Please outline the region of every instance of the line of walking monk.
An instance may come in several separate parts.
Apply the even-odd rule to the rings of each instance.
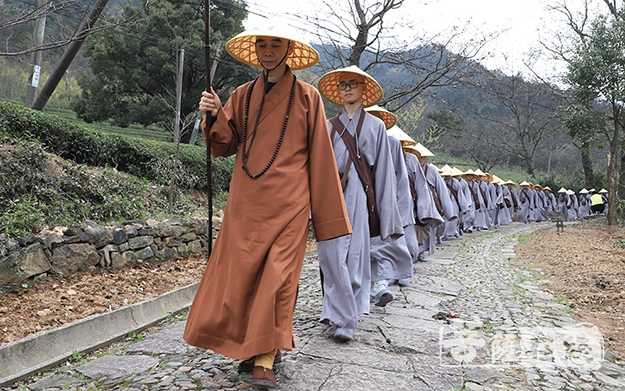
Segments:
[[[426,160],[434,155],[396,126],[396,116],[377,105],[383,99],[383,89],[373,77],[354,65],[323,74],[316,88],[298,79],[292,71],[311,67],[319,61],[319,54],[282,21],[268,24],[235,36],[225,46],[232,58],[263,70],[257,79],[236,88],[224,106],[214,90],[203,92],[198,108],[206,115],[201,129],[214,157],[236,155],[224,219],[187,320],[184,338],[188,343],[240,360],[239,371],[251,373],[254,387],[276,388],[273,365],[281,360],[281,350],[293,349],[292,323],[310,223],[315,232],[323,295],[320,321],[333,326],[333,339],[342,343],[352,340],[361,315],[369,313],[371,304],[384,307],[394,299],[390,284],[406,285],[412,281],[414,262],[427,262],[426,255],[434,253],[437,241],[477,230],[496,228],[512,221],[516,210],[518,222],[548,220],[557,204],[564,210],[579,210],[572,196],[564,192],[555,200],[549,189],[523,182],[519,194],[511,181],[503,181],[487,173],[444,166],[440,170]],[[341,109],[339,115],[327,120],[321,96]],[[212,118],[215,122],[209,127],[205,118]]]

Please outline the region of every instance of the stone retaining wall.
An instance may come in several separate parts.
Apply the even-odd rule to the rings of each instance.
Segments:
[[[205,252],[207,247],[207,219],[186,219],[174,217],[161,222],[153,220],[128,222],[124,225],[101,226],[93,221],[87,221],[76,227],[66,228],[58,227],[51,231],[45,230],[38,235],[13,239],[0,234],[0,287],[9,284],[22,282],[29,278],[48,274],[67,275],[85,271],[94,271],[100,268],[116,268],[142,263],[147,260],[163,260]]]

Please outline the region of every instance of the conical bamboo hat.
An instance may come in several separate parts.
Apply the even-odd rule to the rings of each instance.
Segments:
[[[289,28],[287,23],[279,17],[272,17],[261,27],[256,27],[241,33],[229,40],[226,44],[226,50],[232,57],[244,63],[257,68],[263,68],[258,59],[256,52],[256,37],[263,36],[279,38],[294,42],[294,50],[288,57],[286,61],[287,65],[293,70],[298,70],[308,68],[313,66],[319,62],[319,55],[317,51],[305,41],[297,36],[295,29]]]
[[[387,130],[391,129],[395,125],[397,121],[397,116],[384,108],[377,105],[373,105],[365,108],[365,111],[379,118],[383,121],[385,125]]]
[[[382,88],[376,80],[368,74],[353,64],[352,66],[335,70],[327,73],[321,77],[318,84],[319,90],[322,96],[332,103],[342,107],[343,103],[343,99],[340,96],[338,86],[340,77],[345,73],[353,73],[361,76],[365,79],[365,84],[363,88],[362,103],[363,107],[369,107],[378,104],[381,100],[383,96]]]

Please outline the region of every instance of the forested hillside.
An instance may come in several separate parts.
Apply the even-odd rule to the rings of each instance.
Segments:
[[[398,116],[400,127],[435,152],[440,162],[464,162],[486,171],[499,166],[517,168],[531,178],[572,183],[577,187],[586,186],[578,142],[566,133],[557,116],[558,108],[567,104],[566,93],[536,81],[530,82],[518,75],[507,75],[486,69],[470,58],[453,65],[463,70],[422,90],[416,97],[398,98],[396,93],[406,86],[417,84],[431,76],[426,71],[434,60],[420,54],[433,49],[426,46],[409,51],[387,50],[382,53],[396,62],[374,63],[380,57],[380,51],[366,50],[361,59],[361,68],[376,64],[369,71],[382,85],[387,97],[393,97],[386,107]],[[188,132],[195,119],[194,112],[199,94],[204,87],[204,73],[202,3],[194,0],[174,0],[149,2],[110,0],[98,25],[110,24],[108,28],[92,33],[65,75],[64,82],[58,86],[47,107],[69,109],[84,121],[126,127],[132,124],[159,127],[170,133],[174,116],[175,77],[180,47],[185,49],[185,61],[182,103],[183,125]],[[30,53],[17,56],[7,54],[32,48],[34,20],[21,23],[0,23],[0,36],[6,53],[0,57],[0,98],[23,102],[29,73]],[[45,42],[54,42],[69,38],[95,1],[66,1],[57,3],[66,5],[47,13]],[[224,41],[242,30],[245,17],[245,2],[241,0],[216,1],[212,11],[213,47],[214,53]],[[223,97],[235,86],[253,77],[257,71],[234,62],[222,50],[213,85]],[[338,50],[348,53],[349,49],[329,43],[317,47],[322,56],[320,64],[299,74],[301,78],[314,84],[323,73],[340,65],[335,57],[322,54]],[[36,9],[37,0],[5,0],[1,16],[7,21]],[[42,54],[42,84],[63,52],[64,46],[47,49]],[[605,166],[605,152],[593,146],[586,155],[598,172],[597,181],[601,180],[601,167]],[[438,48],[442,61],[458,61],[456,54]],[[326,110],[330,116],[337,109],[328,104]],[[421,56],[424,63],[412,63]]]

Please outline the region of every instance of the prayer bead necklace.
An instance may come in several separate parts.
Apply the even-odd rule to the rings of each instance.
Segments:
[[[257,125],[255,127],[252,133],[252,139],[250,143],[249,151],[247,148],[247,129],[249,109],[252,91],[258,79],[255,79],[248,90],[246,101],[243,129],[242,161],[242,168],[251,179],[256,179],[263,175],[270,167],[276,158],[284,138],[287,125],[289,119],[295,92],[296,78],[293,74],[293,83],[291,89],[290,97],[288,106],[280,137],[275,150],[269,162],[262,171],[257,174],[252,174],[248,169],[247,164],[253,141],[256,135]],[[263,105],[261,104],[258,115],[260,117]],[[262,94],[267,94],[264,90]]]

